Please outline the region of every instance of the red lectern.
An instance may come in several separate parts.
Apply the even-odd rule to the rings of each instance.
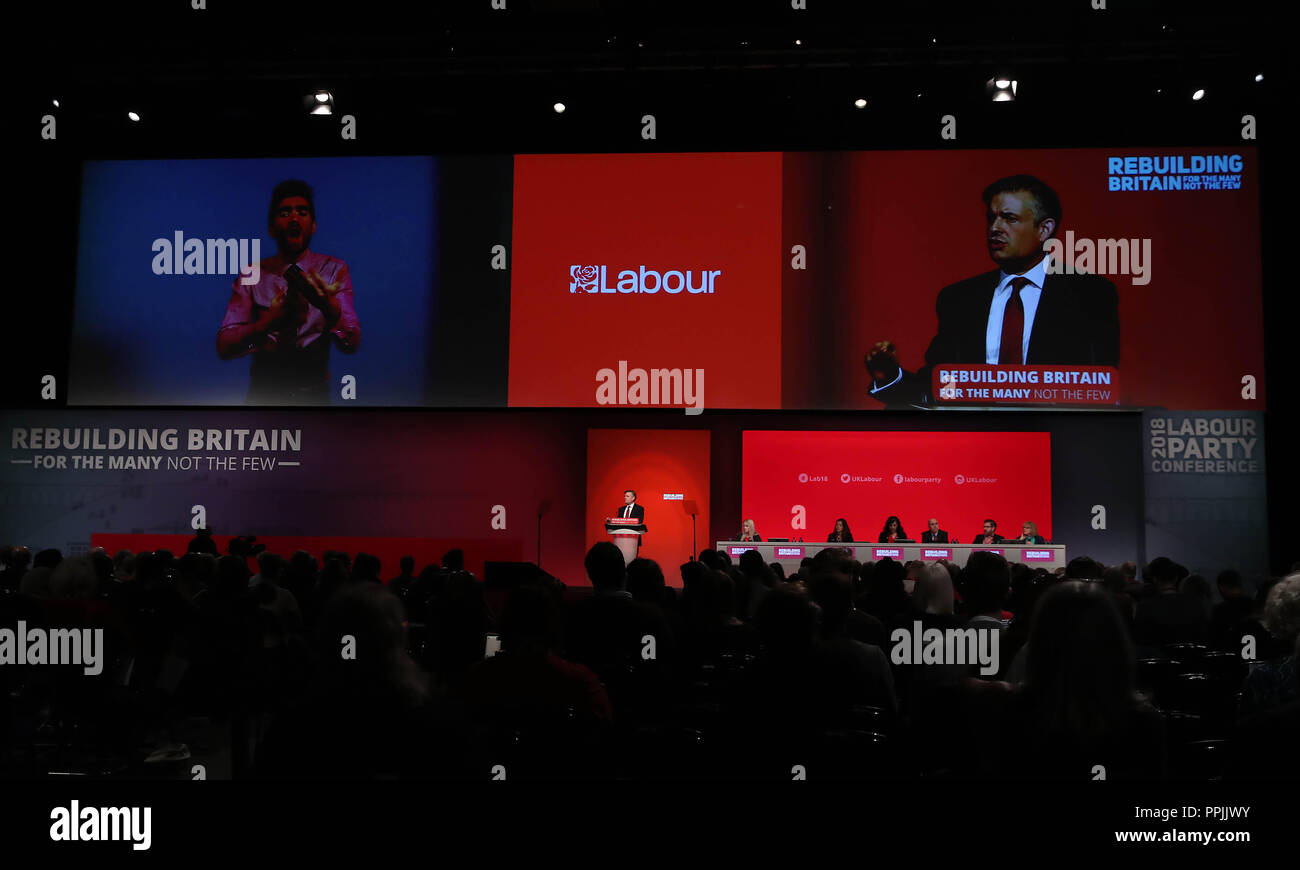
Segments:
[[[626,564],[630,564],[637,556],[640,535],[645,534],[647,530],[643,521],[633,518],[606,518],[605,523],[606,530],[611,536],[615,544],[622,553]]]

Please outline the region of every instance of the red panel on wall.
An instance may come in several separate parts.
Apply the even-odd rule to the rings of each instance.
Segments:
[[[588,431],[587,502],[586,521],[588,542],[610,540],[604,529],[604,518],[615,514],[623,502],[623,492],[630,488],[636,490],[639,504],[644,507],[648,533],[644,536],[640,556],[658,561],[670,586],[682,586],[678,567],[695,552],[711,546],[709,523],[710,431],[704,430],[592,429]],[[687,509],[693,504],[697,510],[695,533],[696,550],[692,549],[692,519]]]
[[[898,516],[908,537],[919,541],[929,518],[938,518],[941,528],[963,543],[970,543],[987,517],[998,522],[997,532],[1008,538],[1019,537],[1023,521],[1035,521],[1040,535],[1052,540],[1050,434],[1045,432],[1014,432],[746,431],[743,435],[742,508],[764,538],[786,537],[825,542],[838,517],[846,518],[855,541],[876,542],[889,514]],[[806,510],[806,528],[791,528],[796,507]]]

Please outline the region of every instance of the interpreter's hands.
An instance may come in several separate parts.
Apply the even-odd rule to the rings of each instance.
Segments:
[[[885,340],[875,343],[864,359],[866,367],[878,384],[888,384],[898,377],[901,368],[896,353],[896,347],[892,342]]]
[[[277,326],[288,319],[293,312],[294,307],[293,295],[282,289],[274,298],[263,314],[263,318],[267,326]]]
[[[335,297],[341,289],[342,285],[341,281],[330,284],[326,284],[322,278],[313,270],[303,271],[306,286],[303,289],[304,298],[313,306],[327,313],[333,305]]]

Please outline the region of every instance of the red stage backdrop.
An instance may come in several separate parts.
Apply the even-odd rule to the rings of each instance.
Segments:
[[[840,516],[847,520],[856,542],[876,542],[888,516],[897,514],[909,538],[919,541],[930,517],[937,517],[941,527],[963,544],[971,542],[986,517],[998,521],[998,534],[1018,538],[1023,521],[1035,521],[1039,534],[1052,541],[1050,435],[1045,432],[805,432],[752,430],[743,432],[742,508],[745,517],[755,519],[759,535],[824,542]],[[804,529],[793,525],[802,514],[807,517]]]
[[[709,520],[710,459],[710,432],[706,430],[686,430],[588,429],[587,510],[587,541],[612,540],[604,528],[604,520],[622,506],[625,489],[635,489],[638,503],[644,507],[648,534],[643,538],[640,556],[658,561],[669,586],[682,586],[678,567],[692,555],[692,520],[687,508],[693,505],[697,508],[696,537],[699,549],[711,547]]]
[[[693,405],[684,395],[636,395],[615,389],[608,402],[597,397],[598,373],[605,368],[617,376],[622,361],[630,371],[657,369],[695,375],[690,384],[698,394],[698,371],[704,372],[703,408],[777,408],[781,401],[781,155],[751,152],[746,154],[570,155],[516,157],[510,319],[509,406],[589,407],[610,404]],[[719,341],[720,329],[746,347],[763,352],[738,352],[734,341]]]

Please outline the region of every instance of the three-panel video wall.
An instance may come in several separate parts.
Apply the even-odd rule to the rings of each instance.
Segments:
[[[0,516],[7,538],[74,551],[110,535],[189,535],[200,518],[220,533],[283,536],[288,546],[332,536],[361,536],[385,554],[466,541],[474,560],[540,558],[581,584],[581,557],[630,486],[648,510],[644,554],[672,565],[755,518],[765,536],[817,539],[841,516],[874,534],[885,515],[898,514],[913,538],[936,513],[965,540],[991,514],[1009,536],[1032,519],[1043,536],[1112,561],[1174,552],[1201,570],[1266,564],[1262,414],[1265,400],[1258,157],[1254,148],[1194,148],[541,155],[93,161],[83,163],[67,410],[5,414]],[[1044,251],[1021,298],[1023,324],[1005,319],[1008,270]],[[333,414],[345,407],[391,408],[391,414]]]
[[[891,406],[1260,409],[1264,391],[1257,160],[1254,148],[557,155],[88,162],[84,167],[69,400],[72,405],[281,404],[274,390],[255,390],[258,358],[328,343],[329,394],[312,401],[286,394],[282,403],[393,406],[597,407],[606,405],[732,409],[879,409]],[[333,333],[284,272],[268,202],[278,182],[305,181],[314,195],[296,240],[309,239],[309,267],[347,308]],[[1015,364],[989,357],[985,320],[1004,264],[1030,247],[1050,253],[1038,277],[1043,299],[1025,299],[1026,351]],[[1024,196],[994,203],[1009,214],[991,230],[984,189],[1010,176],[1033,176],[1055,193],[1054,238],[1042,244]],[[279,348],[220,348],[218,333],[266,314],[281,291],[296,307],[278,321]],[[893,385],[876,380],[863,362],[878,342],[889,342],[903,377]],[[1256,373],[1256,399],[1242,398],[1242,374]],[[476,402],[447,385],[473,383]],[[496,221],[465,219],[488,210]]]

